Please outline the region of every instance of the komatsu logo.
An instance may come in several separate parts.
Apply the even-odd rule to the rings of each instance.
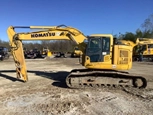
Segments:
[[[60,36],[61,32],[55,32],[51,33],[47,32],[48,33],[41,33],[35,34],[31,34],[31,38],[43,37],[56,36]]]

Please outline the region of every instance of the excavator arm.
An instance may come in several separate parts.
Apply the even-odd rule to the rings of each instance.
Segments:
[[[75,42],[79,47],[82,51],[83,53],[85,49],[85,45],[84,41],[86,38],[86,37],[83,33],[76,29],[71,27],[68,27],[64,25],[60,25],[60,26],[25,26],[12,26],[8,27],[7,32],[9,38],[9,42],[11,47],[11,52],[13,56],[16,68],[17,78],[19,78],[23,79],[24,82],[28,81],[27,69],[26,66],[23,50],[22,41],[25,40],[71,40]],[[16,28],[20,28],[21,29],[26,28],[33,29],[37,29],[37,31],[31,32],[20,33],[16,33],[15,30]]]
[[[134,47],[138,44],[131,41],[127,40],[120,40],[120,42],[126,45],[130,46],[134,48]]]
[[[153,44],[153,38],[137,38],[137,39],[136,43],[140,45]]]

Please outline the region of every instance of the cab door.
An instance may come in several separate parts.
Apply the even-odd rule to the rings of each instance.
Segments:
[[[88,39],[88,43],[86,51],[86,55],[90,57],[90,62],[104,62],[104,57],[105,55],[109,55],[110,53],[110,38],[104,37],[93,37]]]

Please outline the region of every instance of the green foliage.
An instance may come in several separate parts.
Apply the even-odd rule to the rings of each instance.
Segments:
[[[153,38],[153,31],[149,30],[145,30],[143,34],[143,38]]]
[[[125,34],[123,39],[125,40],[129,40],[135,42],[136,40],[135,34],[131,32],[126,32],[126,34]]]
[[[142,38],[143,36],[143,32],[139,29],[137,29],[135,35],[136,38]]]
[[[135,42],[137,38],[152,38],[153,36],[152,37],[153,33],[153,30],[152,32],[149,30],[141,31],[139,28],[138,31],[137,29],[135,33],[130,32],[126,32],[126,35],[125,33],[123,39],[125,40],[129,40]]]

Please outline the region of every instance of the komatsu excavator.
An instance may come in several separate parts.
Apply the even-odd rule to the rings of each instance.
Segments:
[[[17,78],[21,79],[25,82],[28,81],[27,69],[26,67],[23,50],[22,45],[22,41],[25,40],[71,40],[75,42],[79,47],[79,49],[83,52],[82,59],[82,65],[87,69],[78,69],[72,70],[70,74],[66,77],[66,83],[69,88],[78,88],[103,86],[107,85],[108,86],[130,86],[140,88],[144,88],[147,86],[147,82],[145,78],[140,76],[129,74],[128,72],[122,71],[131,69],[132,65],[132,52],[133,48],[131,45],[121,44],[117,43],[116,41],[111,34],[93,34],[89,36],[85,36],[82,32],[75,28],[63,25],[59,25],[61,26],[31,26],[27,27],[23,26],[24,27],[18,26],[12,26],[8,27],[7,33],[10,41],[11,51],[15,62],[17,75]],[[16,28],[22,28],[37,29],[38,31],[31,32],[17,33],[15,31]]]
[[[143,58],[148,58],[149,59],[150,58],[153,62],[153,39],[151,38],[137,38],[136,45],[137,43],[138,49],[136,53],[136,50],[133,54],[133,59],[137,59],[139,57],[139,53],[141,52],[143,56]]]
[[[81,57],[82,53],[83,54],[81,50],[76,46],[75,45],[73,52],[71,53],[71,57]]]

